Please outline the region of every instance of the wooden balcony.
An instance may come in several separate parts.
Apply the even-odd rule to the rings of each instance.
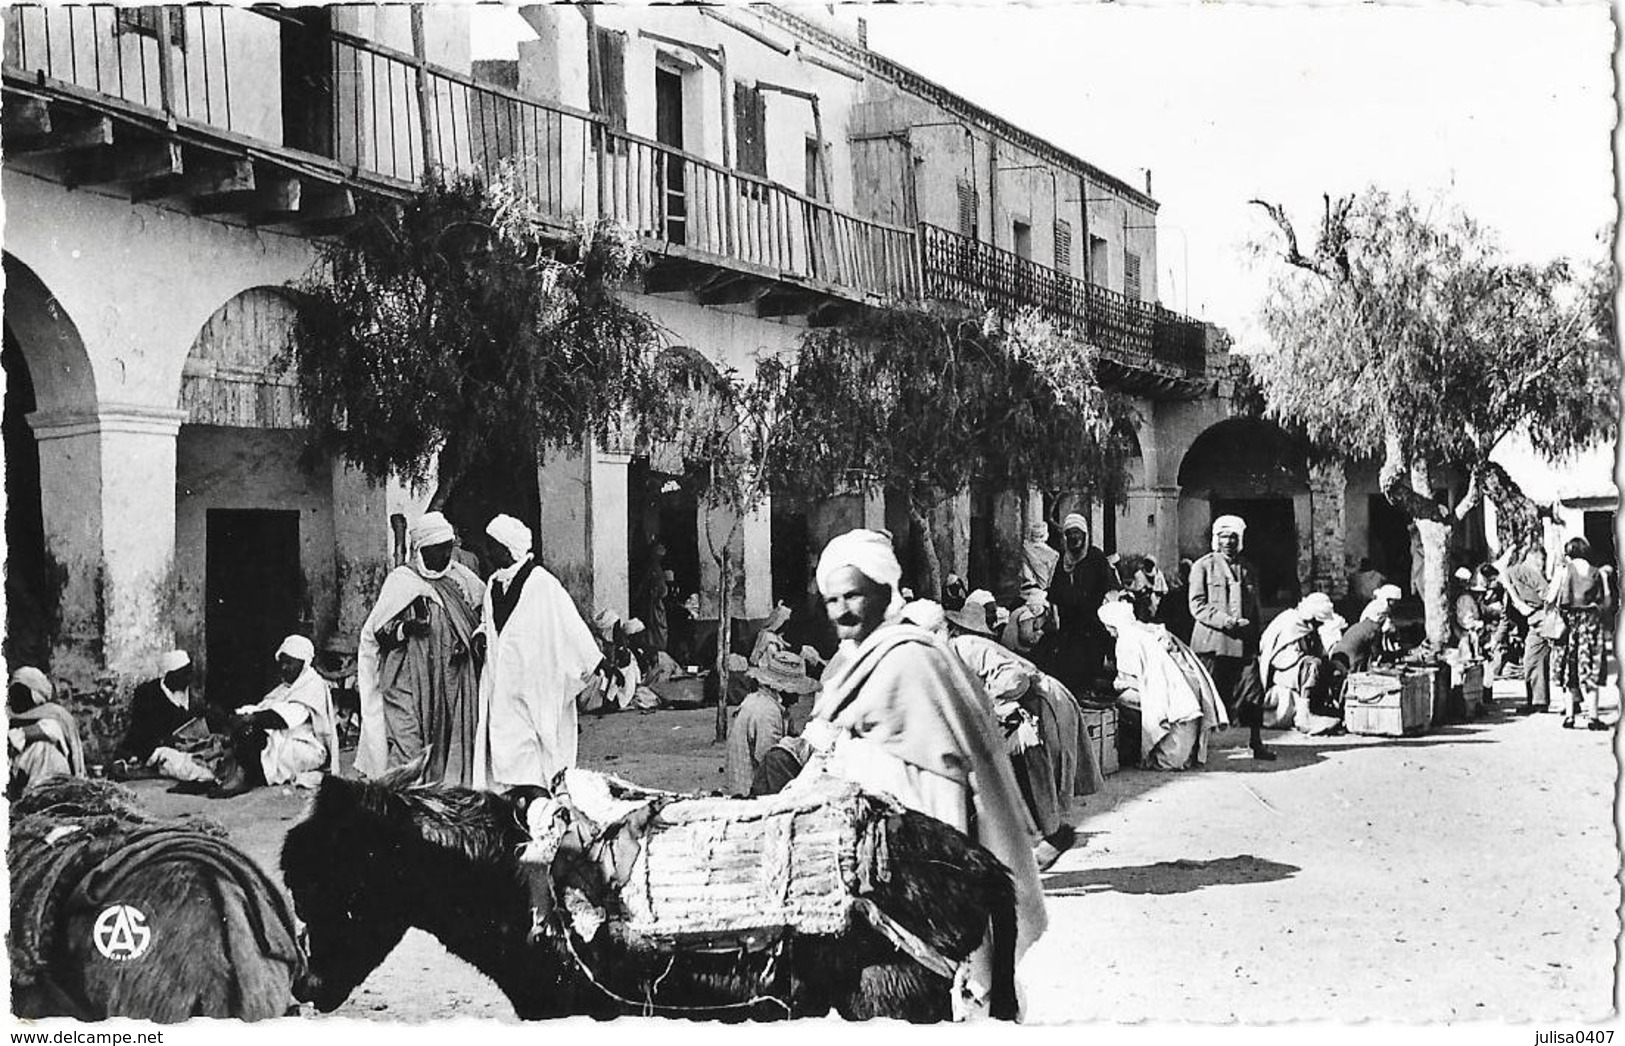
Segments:
[[[519,183],[544,225],[564,237],[578,220],[609,217],[638,232],[655,260],[648,277],[648,292],[691,296],[702,303],[749,306],[762,316],[804,315],[813,323],[835,322],[856,307],[919,299],[921,287],[915,231],[857,217],[787,188],[613,128],[595,114],[534,99],[338,31],[313,33],[298,16],[278,8],[58,6],[21,5],[5,9],[3,140],[6,164],[73,186],[98,186],[136,200],[161,200],[192,212],[319,235],[342,229],[359,192],[404,198],[419,189],[430,172],[506,173]],[[282,79],[281,111],[267,111],[253,86],[269,77]]]
[[[929,299],[1009,312],[1033,307],[1053,323],[1077,332],[1098,349],[1103,379],[1126,389],[1161,396],[1181,397],[1200,394],[1205,388],[1205,329],[1202,323],[1151,303],[1139,302],[984,243],[932,225],[922,224],[919,231],[924,296]]]

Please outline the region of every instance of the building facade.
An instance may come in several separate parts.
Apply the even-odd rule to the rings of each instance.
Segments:
[[[364,197],[407,199],[431,171],[509,172],[562,238],[582,219],[610,218],[639,233],[653,263],[628,299],[670,332],[671,349],[747,375],[764,354],[793,353],[807,328],[840,323],[869,307],[930,302],[967,309],[1033,307],[1083,333],[1098,350],[1102,380],[1133,398],[1140,417],[1128,494],[1118,501],[986,488],[947,498],[932,525],[945,566],[982,585],[1006,588],[1023,524],[1080,506],[1106,550],[1153,553],[1165,565],[1204,552],[1213,515],[1238,510],[1255,522],[1248,545],[1285,601],[1301,584],[1338,590],[1361,550],[1348,516],[1352,493],[1340,472],[1307,464],[1278,430],[1234,416],[1224,335],[1158,304],[1155,198],[866,48],[859,32],[777,8],[522,8],[526,33],[511,61],[472,60],[469,7],[11,7],[5,10],[4,145],[8,662],[42,664],[77,690],[151,675],[156,653],[178,643],[204,663],[211,700],[256,698],[278,639],[290,630],[349,646],[400,546],[391,519],[420,513],[430,490],[376,483],[307,449],[286,356],[301,281]],[[657,538],[677,589],[698,594],[700,619],[717,617],[718,544],[727,533],[744,617],[762,618],[776,599],[805,604],[814,556],[830,535],[854,524],[909,529],[896,497],[847,495],[808,505],[772,498],[739,525],[705,502],[694,464],[667,447],[590,446],[540,459],[520,514],[538,523],[541,556],[583,607],[631,614]]]

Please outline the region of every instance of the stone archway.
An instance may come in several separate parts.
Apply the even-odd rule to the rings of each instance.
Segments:
[[[78,676],[96,666],[102,657],[100,457],[94,436],[97,401],[94,374],[76,323],[33,270],[9,253],[4,255],[4,436],[6,467],[6,635],[4,652],[9,668],[25,663]]]
[[[1200,433],[1184,454],[1178,473],[1180,554],[1194,558],[1209,551],[1211,522],[1220,514],[1237,514],[1247,521],[1246,555],[1258,572],[1262,601],[1268,609],[1292,605],[1299,597],[1308,572],[1303,567],[1313,548],[1310,469],[1305,445],[1269,421],[1235,416],[1217,423]]]
[[[281,636],[296,632],[319,638],[332,632],[337,614],[335,471],[330,459],[308,453],[294,377],[282,367],[289,355],[299,302],[283,288],[257,287],[240,292],[220,306],[199,329],[185,361],[177,404],[186,413],[176,441],[174,619],[177,640],[204,666],[205,691],[211,701],[231,705],[257,699],[270,684],[271,653]]]

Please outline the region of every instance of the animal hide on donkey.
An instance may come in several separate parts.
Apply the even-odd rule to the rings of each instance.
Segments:
[[[283,875],[308,934],[309,974],[295,993],[325,1013],[337,1008],[388,955],[410,926],[420,928],[491,978],[524,1020],[587,1014],[599,1018],[638,1013],[724,1020],[819,1016],[834,1010],[849,1019],[891,1017],[923,1023],[951,1018],[951,982],[904,953],[881,933],[857,919],[837,935],[785,934],[765,948],[730,939],[706,951],[637,948],[605,932],[584,943],[556,929],[532,941],[530,899],[518,855],[529,840],[522,796],[510,797],[441,786],[406,786],[414,775],[410,767],[373,783],[326,777],[305,819],[288,832],[282,855]],[[990,933],[998,972],[991,1008],[995,1016],[1014,1018],[1015,898],[1009,875],[997,859],[953,828],[911,810],[889,816],[885,833],[892,873],[866,896],[899,925],[954,963],[965,959]]]
[[[287,901],[261,869],[227,840],[225,830],[204,819],[153,820],[126,789],[106,781],[60,777],[28,790],[12,807],[8,861],[12,896],[9,948],[14,1012],[21,1017],[70,1016],[84,1021],[126,1016],[169,1024],[202,1015],[253,1020],[284,1015],[292,1005],[292,986],[304,967]]]

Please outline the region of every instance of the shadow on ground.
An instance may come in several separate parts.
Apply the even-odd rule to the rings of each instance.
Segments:
[[[1045,894],[1053,896],[1072,896],[1111,891],[1125,894],[1160,895],[1192,892],[1206,887],[1277,881],[1289,878],[1301,869],[1297,866],[1246,855],[1198,861],[1181,859],[1145,865],[1089,869],[1059,873],[1044,879]]]

